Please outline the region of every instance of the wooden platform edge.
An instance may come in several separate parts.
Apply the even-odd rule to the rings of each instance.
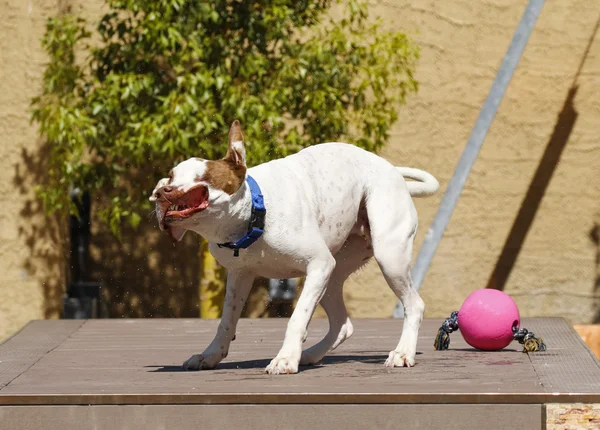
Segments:
[[[368,405],[347,404],[341,405],[243,405],[220,406],[216,405],[161,405],[92,406],[88,407],[72,406],[0,406],[0,427],[8,429],[37,430],[74,430],[155,429],[175,428],[182,429],[208,428],[262,430],[301,430],[323,428],[342,428],[349,430],[404,428],[411,429],[432,429],[461,430],[475,428],[482,428],[481,423],[493,423],[494,430],[528,430],[544,428],[543,406],[537,405]]]
[[[30,406],[85,405],[197,405],[270,404],[537,404],[560,403],[600,403],[600,394],[580,393],[510,393],[469,394],[461,393],[446,394],[432,393],[396,393],[378,394],[336,393],[281,393],[273,394],[251,393],[217,394],[166,394],[115,394],[29,395],[0,395],[0,406],[9,406],[26,405]]]

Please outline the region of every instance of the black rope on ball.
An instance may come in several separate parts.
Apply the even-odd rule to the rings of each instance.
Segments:
[[[449,334],[459,329],[458,322],[458,312],[454,311],[449,318],[446,319],[438,331],[436,338],[435,336],[434,346],[435,350],[446,350],[449,348],[450,340]]]
[[[517,326],[512,327],[513,335],[513,339],[517,341],[524,346],[523,351],[525,353],[541,351],[546,351],[546,346],[542,338],[538,338],[535,334],[529,331],[525,328],[520,328]]]
[[[546,345],[541,337],[539,339],[536,335],[525,328],[519,328],[516,324],[512,329],[514,339],[524,346],[522,353],[529,353],[541,351],[546,351]],[[454,332],[459,330],[458,319],[458,311],[454,311],[449,318],[446,318],[438,331],[434,341],[434,349],[439,351],[448,349],[450,344],[450,333]]]

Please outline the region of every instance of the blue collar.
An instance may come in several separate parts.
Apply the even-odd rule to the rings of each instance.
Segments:
[[[251,219],[247,233],[244,237],[233,243],[232,242],[217,244],[219,248],[226,248],[233,249],[235,257],[239,256],[239,250],[247,248],[259,239],[262,235],[264,231],[264,226],[266,213],[266,209],[264,205],[264,199],[260,188],[257,182],[248,174],[246,180],[250,188],[252,199]]]

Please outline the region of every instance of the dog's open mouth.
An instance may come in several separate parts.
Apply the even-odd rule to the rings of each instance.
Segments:
[[[208,191],[207,187],[201,185],[193,188],[172,201],[170,201],[170,204],[167,209],[164,218],[164,222],[188,218],[194,214],[206,209],[209,205],[208,196]]]

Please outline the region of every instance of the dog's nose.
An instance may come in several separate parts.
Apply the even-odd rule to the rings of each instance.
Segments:
[[[163,197],[167,199],[173,194],[174,188],[175,187],[169,186],[165,186],[160,188],[155,192],[155,196],[158,200],[159,199]]]

